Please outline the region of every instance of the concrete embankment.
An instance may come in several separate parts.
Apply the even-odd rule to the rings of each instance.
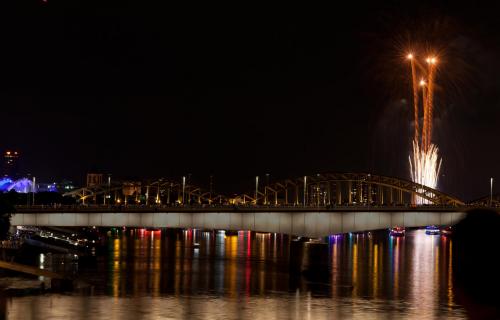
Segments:
[[[50,279],[50,287],[51,291],[68,291],[73,290],[74,286],[74,280],[57,273],[31,266],[21,264],[13,262],[9,262],[0,260],[0,269],[8,270],[20,273],[42,277]],[[40,284],[43,290],[46,287],[45,282]]]

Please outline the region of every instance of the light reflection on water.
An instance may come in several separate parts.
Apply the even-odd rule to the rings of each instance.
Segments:
[[[330,275],[311,278],[289,274],[290,244],[289,237],[278,234],[241,232],[235,233],[192,231],[149,231],[137,229],[108,240],[107,247],[99,256],[96,262],[79,266],[78,275],[95,285],[92,294],[48,295],[8,299],[6,305],[7,319],[78,319],[101,318],[117,319],[162,318],[188,319],[309,319],[356,318],[385,319],[398,316],[420,319],[442,317],[465,318],[462,307],[455,305],[451,280],[451,240],[444,237],[426,235],[424,230],[411,231],[404,237],[390,237],[384,232],[361,235],[357,234],[328,237]],[[52,263],[45,255],[44,266],[49,269]],[[200,243],[199,249],[193,243]]]

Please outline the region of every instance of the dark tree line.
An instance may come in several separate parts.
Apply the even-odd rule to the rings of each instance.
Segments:
[[[5,240],[7,236],[10,226],[10,219],[11,215],[15,210],[14,206],[8,200],[4,195],[0,195],[0,240]]]

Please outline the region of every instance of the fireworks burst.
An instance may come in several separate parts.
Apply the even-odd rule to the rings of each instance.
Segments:
[[[412,181],[418,184],[435,188],[437,185],[442,162],[438,155],[438,147],[432,143],[427,151],[419,147],[418,141],[413,140],[413,153],[409,156],[410,170]],[[414,202],[417,204],[423,204],[428,203],[428,200],[420,197],[415,197]],[[425,192],[422,188],[419,192]]]
[[[442,162],[438,154],[438,147],[432,143],[433,118],[434,84],[436,74],[437,60],[435,57],[426,58],[427,68],[423,68],[423,73],[427,80],[422,79],[419,84],[421,88],[423,120],[421,129],[420,131],[419,93],[417,81],[417,70],[416,66],[417,62],[414,55],[411,52],[407,57],[411,65],[411,73],[414,107],[414,117],[415,127],[413,143],[413,153],[409,155],[410,170],[412,181],[418,184],[432,188],[436,188],[438,184],[438,180]],[[424,204],[429,201],[421,197],[415,197],[414,204]],[[423,192],[423,190],[418,191]]]

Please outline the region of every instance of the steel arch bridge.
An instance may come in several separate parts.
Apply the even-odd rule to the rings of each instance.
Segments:
[[[229,202],[227,197],[221,194],[216,194],[193,184],[188,183],[184,180],[178,181],[173,179],[163,178],[146,181],[130,181],[114,182],[111,184],[102,184],[85,187],[68,192],[63,194],[63,196],[75,198],[81,204],[91,203],[108,205],[115,204],[125,205],[130,204],[159,205],[211,204],[225,204]]]
[[[454,197],[441,192],[435,189],[406,180],[397,178],[366,173],[325,173],[288,179],[260,187],[256,176],[256,186],[255,191],[239,195],[231,200],[234,204],[282,205],[324,206],[341,205],[392,205],[415,204],[417,198],[424,199],[427,204],[453,206],[465,205],[462,201]]]
[[[207,190],[197,185],[188,183],[183,179],[180,181],[166,178],[162,178],[155,181],[147,183],[144,188],[145,190],[145,204],[178,204],[182,205],[197,204],[224,204],[228,202],[228,198],[224,195],[215,193],[211,190]]]
[[[500,207],[500,192],[496,194],[488,195],[472,201],[468,203],[470,206],[483,207]]]
[[[103,184],[82,188],[65,193],[64,196],[73,197],[83,204],[89,203],[109,205],[115,204],[124,205],[130,204],[153,205],[197,205],[208,204],[244,206],[258,205],[275,206],[330,206],[339,205],[366,206],[375,205],[382,206],[405,205],[413,205],[418,198],[425,200],[424,202],[431,205],[456,206],[465,205],[459,199],[423,185],[402,179],[366,173],[325,173],[288,179],[264,185],[259,185],[259,177],[256,177],[255,189],[251,192],[245,193],[230,197],[207,190],[201,187],[187,182],[185,178],[177,179],[163,178],[145,181],[126,181]]]

